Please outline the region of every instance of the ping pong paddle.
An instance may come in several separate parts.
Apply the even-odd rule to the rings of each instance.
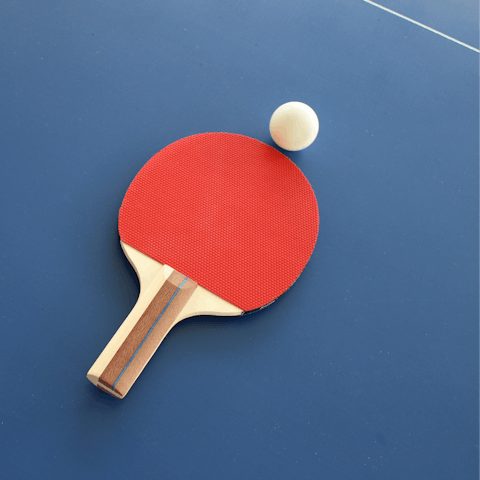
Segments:
[[[317,202],[309,182],[293,162],[274,148],[254,139],[242,135],[223,133],[206,133],[191,136],[174,142],[152,157],[137,174],[126,193],[119,212],[119,234],[122,248],[139,277],[140,291],[137,303],[89,371],[86,377],[98,387],[119,399],[124,397],[164,338],[173,326],[183,319],[197,315],[240,315],[268,306],[293,284],[308,262],[316,243],[319,222]]]

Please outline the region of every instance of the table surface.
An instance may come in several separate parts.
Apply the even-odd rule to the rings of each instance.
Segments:
[[[5,0],[0,7],[1,274],[0,291],[1,330],[0,461],[3,479],[109,478],[216,479],[477,479],[478,473],[478,201],[479,79],[478,2],[474,0],[380,0],[389,11],[362,0],[308,1],[103,1]],[[181,322],[168,336],[127,397],[119,401],[99,391],[86,380],[86,372],[136,302],[139,284],[118,243],[117,213],[125,191],[140,167],[157,151],[179,138],[200,132],[221,131],[243,134],[271,144],[268,118],[279,105],[292,100],[308,103],[318,114],[321,126],[317,140],[307,150],[286,154],[302,169],[316,192],[320,213],[319,241],[310,262],[296,284],[272,306],[246,318],[202,317]]]

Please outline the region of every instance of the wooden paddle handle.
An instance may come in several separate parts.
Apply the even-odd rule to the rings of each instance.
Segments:
[[[195,282],[168,266],[163,265],[146,290],[142,292],[134,308],[91,368],[87,374],[87,378],[100,389],[118,398],[123,398],[131,387],[171,328],[180,320],[191,315],[184,315],[180,317],[180,313],[198,286]]]

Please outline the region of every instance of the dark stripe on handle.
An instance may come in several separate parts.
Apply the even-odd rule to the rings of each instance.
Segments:
[[[193,293],[197,285],[195,282],[176,271],[174,271],[167,279],[130,333],[116,353],[100,377],[98,382],[122,396],[125,395],[174,323],[178,315]]]

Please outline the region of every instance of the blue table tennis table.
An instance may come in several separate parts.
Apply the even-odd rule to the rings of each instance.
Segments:
[[[180,1],[6,0],[0,4],[0,216],[1,220],[0,333],[0,475],[2,479],[94,479],[363,480],[478,480],[479,410],[479,5],[475,0],[346,0]],[[288,101],[301,101],[315,109],[321,125],[316,142],[301,152],[283,152],[304,172],[316,193],[320,214],[319,238],[313,256],[297,282],[271,306],[245,318],[200,317],[184,321],[171,331],[125,399],[114,399],[88,383],[85,374],[137,300],[139,288],[135,273],[120,249],[117,229],[118,209],[128,185],[145,162],[164,146],[191,134],[220,131],[243,134],[273,145],[268,127],[273,110]]]

